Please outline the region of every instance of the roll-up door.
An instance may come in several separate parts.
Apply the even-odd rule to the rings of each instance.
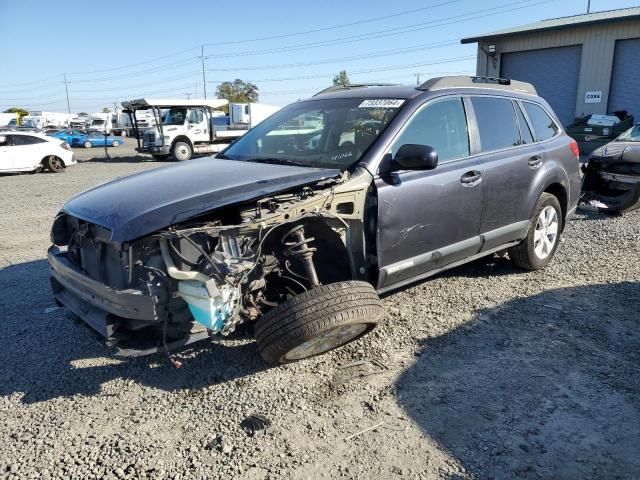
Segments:
[[[581,45],[576,46],[562,47],[506,53],[501,56],[501,77],[514,79],[532,83],[536,88],[539,95],[547,100],[565,127],[575,120],[576,102],[581,60]]]
[[[618,40],[616,44],[608,104],[608,112],[625,110],[634,116],[636,121],[640,120],[640,38],[625,40]]]

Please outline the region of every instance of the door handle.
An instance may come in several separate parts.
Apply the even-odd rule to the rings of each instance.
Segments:
[[[528,161],[528,164],[531,168],[536,169],[538,168],[543,164],[544,160],[543,156],[539,155],[535,155],[531,157],[530,157]]]
[[[469,171],[462,175],[460,180],[463,186],[468,187],[472,187],[480,183],[481,179],[481,171]]]

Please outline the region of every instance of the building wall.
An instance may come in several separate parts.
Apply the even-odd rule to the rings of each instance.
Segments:
[[[533,33],[526,33],[492,40],[484,39],[478,42],[477,75],[499,76],[501,54],[529,50],[575,45],[582,45],[581,67],[576,102],[576,116],[606,113],[616,41],[623,39],[636,38],[640,37],[640,20],[630,20],[584,26],[572,26],[565,29]],[[595,104],[585,104],[585,95],[586,91],[602,91],[602,102]],[[493,58],[486,54],[488,45],[495,45],[497,53]]]

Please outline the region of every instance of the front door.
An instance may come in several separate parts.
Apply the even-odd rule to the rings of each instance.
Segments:
[[[11,143],[11,135],[2,135],[0,132],[0,171],[9,171],[13,170],[13,159]]]
[[[467,117],[462,99],[458,96],[448,96],[428,102],[413,115],[392,145],[389,153],[392,157],[403,144],[420,144],[432,146],[438,153],[439,163],[435,169],[427,171],[401,170],[379,176],[376,180],[378,196],[378,229],[377,248],[380,273],[378,288],[382,289],[391,285],[402,283],[420,275],[478,253],[481,244],[479,234],[483,199],[482,168],[476,158],[470,157],[470,149]]]
[[[208,116],[202,108],[194,108],[189,110],[187,118],[187,124],[188,134],[193,143],[205,142],[209,140],[209,135]]]

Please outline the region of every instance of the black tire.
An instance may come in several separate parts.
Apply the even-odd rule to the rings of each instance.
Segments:
[[[173,146],[172,152],[175,159],[179,161],[185,161],[190,160],[193,154],[193,151],[190,144],[182,141],[177,141]]]
[[[65,166],[63,161],[59,158],[55,156],[48,156],[44,162],[48,170],[52,173],[60,173],[65,170]]]
[[[271,364],[288,363],[321,354],[344,345],[359,338],[372,330],[383,316],[383,306],[372,284],[360,281],[343,281],[318,287],[293,297],[268,312],[256,322],[255,333],[258,350],[265,361]],[[324,337],[327,343],[315,346],[314,350],[312,340],[318,341]],[[303,347],[302,352],[297,347]]]
[[[157,160],[166,160],[171,155],[165,154],[161,155],[152,155],[153,158]]]
[[[552,260],[560,240],[560,234],[562,230],[563,223],[562,210],[559,201],[554,195],[544,192],[539,198],[532,218],[529,225],[527,236],[517,245],[508,250],[510,258],[516,267],[531,271],[544,269]],[[535,239],[536,225],[543,210],[551,206],[555,211],[558,219],[557,234],[554,241],[553,246],[546,257],[542,258],[536,253],[535,244]]]

